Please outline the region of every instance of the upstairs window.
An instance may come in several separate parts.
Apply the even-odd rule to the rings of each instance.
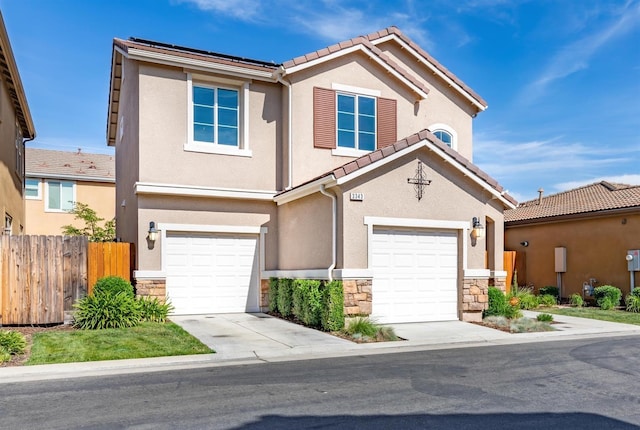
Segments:
[[[436,130],[433,134],[450,147],[452,146],[452,136],[449,132],[442,130]]]
[[[46,210],[54,212],[67,212],[73,210],[75,199],[75,187],[73,182],[63,181],[47,181],[46,186],[47,197],[46,198]]]
[[[193,84],[193,141],[198,142],[203,142],[234,147],[238,147],[239,135],[238,129],[239,115],[238,91],[229,89],[198,85]]]
[[[372,151],[376,149],[376,98],[359,95],[337,94],[337,143],[338,147],[356,149],[366,151]]]
[[[40,185],[40,179],[29,179],[29,178],[25,180],[25,199],[41,200]]]

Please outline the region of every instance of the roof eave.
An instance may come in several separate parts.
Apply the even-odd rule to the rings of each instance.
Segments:
[[[630,213],[638,213],[640,210],[640,205],[636,205],[622,208],[609,209],[593,211],[581,212],[570,214],[559,215],[531,218],[520,220],[505,221],[505,227],[513,227],[534,225],[577,220],[582,219],[589,219],[612,216]]]

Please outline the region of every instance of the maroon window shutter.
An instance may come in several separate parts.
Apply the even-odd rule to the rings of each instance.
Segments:
[[[391,145],[397,141],[397,101],[393,99],[377,98],[377,148],[379,149]]]
[[[313,99],[314,103],[314,147],[319,148],[332,149],[336,148],[336,102],[335,91],[328,89],[314,87]]]

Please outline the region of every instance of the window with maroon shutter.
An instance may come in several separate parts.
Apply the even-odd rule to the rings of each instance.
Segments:
[[[336,148],[336,100],[335,91],[328,89],[314,87],[313,99],[314,103],[314,147],[319,148],[332,149]]]
[[[393,99],[377,98],[377,149],[378,149],[391,145],[397,141],[397,101]]]

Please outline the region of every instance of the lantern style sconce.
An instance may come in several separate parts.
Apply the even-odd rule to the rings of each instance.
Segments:
[[[157,230],[155,226],[155,222],[151,221],[149,224],[148,239],[151,243],[154,243],[157,239],[159,234],[159,230]]]
[[[477,217],[473,217],[472,222],[472,230],[471,232],[472,246],[475,246],[477,242],[477,239],[480,238],[484,237],[485,231],[484,226],[482,225]]]

